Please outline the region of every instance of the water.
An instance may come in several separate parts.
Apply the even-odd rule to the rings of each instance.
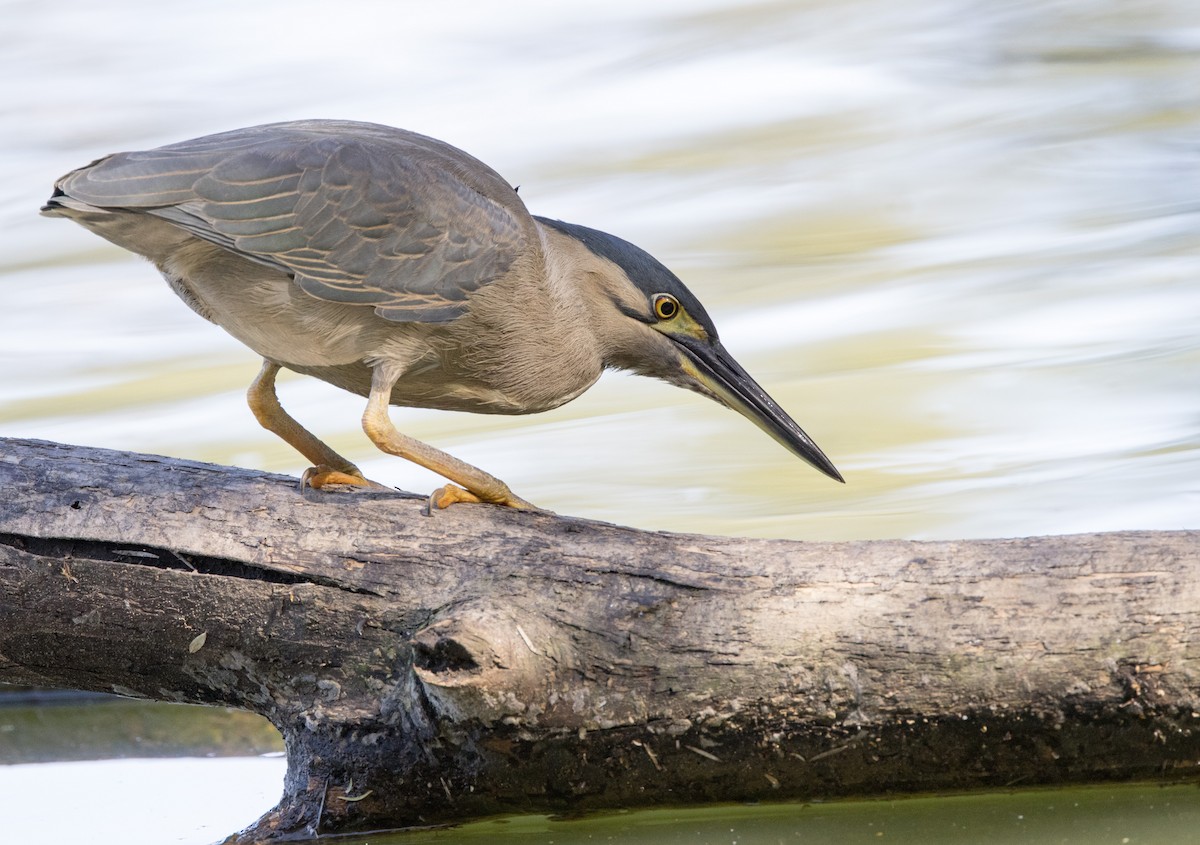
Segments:
[[[493,845],[580,845],[592,843],[679,845],[863,845],[943,842],[958,845],[1026,845],[1030,843],[1140,845],[1176,845],[1195,841],[1200,827],[1200,795],[1194,787],[1126,787],[1045,791],[1025,791],[987,795],[782,805],[728,806],[691,810],[661,810],[618,813],[577,821],[557,821],[538,816],[475,823],[456,830],[386,836],[350,837],[343,845],[441,845],[477,842]]]
[[[708,306],[728,347],[818,441],[847,477],[845,487],[821,478],[741,418],[700,398],[648,380],[612,375],[564,409],[523,419],[396,411],[399,426],[505,478],[520,495],[556,511],[656,529],[816,539],[984,537],[1119,529],[1194,528],[1200,524],[1200,9],[1189,0],[1111,4],[1090,0],[993,4],[959,0],[816,2],[504,3],[383,4],[366,2],[52,3],[7,0],[0,16],[0,432],[299,473],[305,462],[254,424],[241,395],[258,366],[252,354],[184,308],[150,268],[69,223],[35,216],[55,177],[108,151],[142,148],[237,126],[302,117],[348,117],[404,126],[453,142],[500,170],[535,212],[606,229],[644,246],[677,271]],[[284,405],[376,479],[416,491],[434,488],[437,478],[377,453],[358,429],[361,401],[304,378],[281,383]],[[29,792],[6,794],[22,806],[38,806]]]
[[[278,738],[258,716],[209,708],[109,700],[83,703],[59,702],[38,708],[0,707],[0,765],[0,799],[6,843],[61,843],[80,841],[126,845],[205,845],[249,824],[278,797],[285,766]],[[1196,840],[1200,825],[1200,790],[1194,786],[1109,785],[1070,789],[1024,789],[985,794],[879,800],[721,806],[598,813],[572,820],[527,816],[484,820],[451,829],[337,838],[342,845],[434,845],[479,842],[491,845],[570,845],[580,843],[727,845],[848,845],[874,842],[971,845],[1077,843],[1089,845],[1178,845]],[[52,810],[63,796],[69,796],[71,812]],[[144,759],[101,759],[128,754]],[[52,764],[36,762],[48,759],[71,760]]]

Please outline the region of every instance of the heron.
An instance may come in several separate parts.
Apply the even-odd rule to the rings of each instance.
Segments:
[[[356,466],[313,434],[281,407],[274,383],[281,368],[314,377],[366,398],[362,429],[378,449],[421,465],[450,481],[429,497],[436,508],[467,501],[536,510],[499,478],[397,430],[388,413],[391,405],[495,414],[526,414],[555,408],[581,395],[609,368],[630,371],[697,392],[744,415],[795,455],[839,483],[843,478],[818,446],[725,349],[705,308],[674,273],[644,250],[618,237],[584,226],[532,215],[513,187],[490,167],[452,145],[414,132],[365,122],[308,119],[242,128],[142,151],[111,154],[60,178],[42,213],[67,218],[153,263],[184,303],[261,356],[263,366],[248,388],[247,401],[259,423],[291,445],[312,464],[300,482],[318,488],[334,485],[376,486]]]

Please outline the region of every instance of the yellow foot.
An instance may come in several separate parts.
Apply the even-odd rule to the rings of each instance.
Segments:
[[[333,485],[348,485],[378,489],[393,489],[367,479],[356,469],[349,471],[337,470],[325,465],[306,468],[299,481],[302,490],[306,485],[318,490]]]
[[[448,484],[432,492],[429,498],[427,512],[431,513],[433,509],[444,509],[454,504],[461,503],[481,503],[485,501],[475,494],[461,487],[452,484]],[[523,510],[532,510],[537,511],[541,509],[509,492],[502,499],[490,502],[496,504]]]

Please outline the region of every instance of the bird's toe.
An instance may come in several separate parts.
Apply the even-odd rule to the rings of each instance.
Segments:
[[[448,484],[433,491],[430,495],[428,501],[429,512],[435,509],[444,509],[458,503],[478,503],[483,502],[478,496],[456,485]]]
[[[459,503],[490,503],[521,510],[529,510],[538,511],[542,509],[506,490],[502,496],[484,499],[475,493],[453,484],[448,484],[432,492],[428,500],[428,512],[438,509],[444,509]]]
[[[306,486],[316,489],[321,489],[332,486],[344,485],[380,489],[392,489],[383,485],[365,478],[357,468],[351,468],[339,470],[325,465],[306,468],[300,479],[300,484],[302,489]]]

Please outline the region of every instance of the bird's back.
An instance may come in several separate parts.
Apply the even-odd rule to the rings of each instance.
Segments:
[[[449,144],[412,132],[374,124],[342,121],[297,121],[240,129],[144,151],[113,154],[61,177],[44,212],[69,217],[161,265],[188,235],[290,276],[309,295],[332,302],[373,306],[381,317],[394,321],[441,322],[462,316],[470,293],[500,278],[526,253],[539,247],[535,225],[513,188],[488,166]]]
[[[523,413],[555,406],[577,394],[598,377],[601,363],[585,323],[561,318],[576,298],[548,293],[541,233],[513,188],[489,167],[454,147],[419,134],[372,124],[335,121],[302,121],[241,129],[145,151],[114,154],[62,177],[44,212],[70,218],[125,248],[152,259],[182,300],[265,358],[363,395],[370,389],[372,365],[385,361],[405,373],[397,384],[392,403],[488,413]]]

